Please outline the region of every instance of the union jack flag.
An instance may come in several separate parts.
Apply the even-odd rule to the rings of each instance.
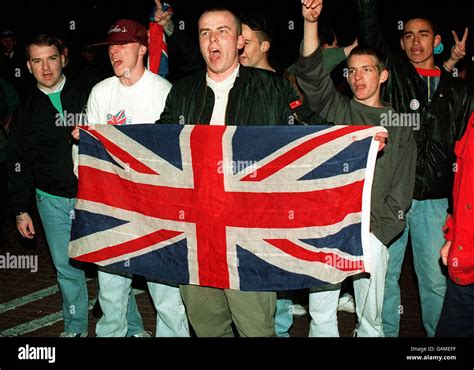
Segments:
[[[125,110],[120,110],[116,115],[108,114],[107,115],[107,124],[112,125],[123,125],[126,123],[127,119],[125,112]]]
[[[297,289],[344,281],[347,276],[370,271],[369,229],[370,195],[378,144],[372,137],[384,129],[380,127],[356,126],[267,126],[245,127],[226,126],[138,125],[116,126],[99,125],[82,130],[79,153],[79,189],[69,251],[71,258],[97,264],[115,270],[134,273],[169,282],[254,291]]]
[[[166,38],[164,30],[162,26],[153,21],[149,25],[150,44],[149,47],[149,69],[154,73],[166,78],[169,73],[169,64],[167,44]],[[154,20],[154,11],[152,16]]]

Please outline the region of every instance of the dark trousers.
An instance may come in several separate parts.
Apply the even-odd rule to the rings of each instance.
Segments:
[[[456,284],[449,278],[443,306],[436,330],[435,336],[442,337],[474,337],[474,283],[469,285],[463,286]]]
[[[8,179],[7,162],[0,162],[0,236],[2,236],[5,231],[5,226],[8,214],[9,197],[8,186]]]

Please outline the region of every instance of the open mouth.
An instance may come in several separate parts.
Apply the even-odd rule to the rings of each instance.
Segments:
[[[214,63],[221,59],[221,53],[219,49],[215,48],[213,48],[210,50],[209,57],[210,62]]]
[[[112,62],[113,68],[117,68],[121,66],[123,62],[121,61],[123,60],[117,59],[113,59]]]

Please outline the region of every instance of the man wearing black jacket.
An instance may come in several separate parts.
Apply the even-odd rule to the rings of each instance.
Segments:
[[[239,65],[238,53],[244,46],[245,41],[241,34],[241,25],[239,20],[231,11],[220,9],[205,11],[199,21],[199,38],[201,52],[206,62],[207,70],[185,78],[174,84],[168,96],[165,108],[158,123],[166,123],[226,125],[284,125],[301,123],[296,110],[302,104],[289,82],[271,72]],[[199,286],[185,285],[180,287],[191,325],[198,336],[233,336],[232,321],[241,336],[265,337],[275,336],[273,315],[275,311],[276,295],[272,292],[248,292]]]
[[[35,237],[35,229],[31,218],[28,213],[28,206],[33,186],[35,187],[37,206],[44,228],[54,265],[57,271],[57,278],[63,301],[63,313],[65,329],[61,337],[76,337],[87,336],[88,320],[88,295],[84,271],[69,264],[68,246],[77,190],[77,179],[73,173],[71,125],[78,123],[80,114],[87,101],[87,96],[70,84],[62,73],[65,61],[61,42],[56,37],[48,35],[40,35],[27,46],[27,66],[37,81],[37,85],[23,100],[19,109],[19,117],[9,136],[8,161],[12,199],[18,230],[23,237],[31,239]]]
[[[390,259],[386,280],[383,313],[384,336],[398,336],[400,315],[403,311],[400,301],[400,288],[398,283],[409,234],[411,238],[415,269],[417,275],[421,301],[423,323],[428,336],[433,336],[441,310],[446,287],[446,275],[442,272],[439,257],[439,249],[444,243],[442,228],[445,222],[448,199],[452,193],[453,173],[455,161],[454,144],[461,137],[468,119],[469,107],[469,97],[466,86],[460,79],[453,78],[443,67],[439,68],[435,64],[433,50],[442,41],[432,21],[426,18],[413,18],[405,22],[400,42],[405,55],[393,55],[383,39],[380,23],[377,16],[377,0],[357,0],[360,24],[359,44],[377,46],[386,56],[386,61],[389,71],[389,78],[382,92],[382,98],[393,106],[397,111],[408,114],[414,118],[414,122],[419,122],[419,127],[413,127],[418,152],[414,196],[411,208],[406,215],[407,226],[402,234],[389,248]]]

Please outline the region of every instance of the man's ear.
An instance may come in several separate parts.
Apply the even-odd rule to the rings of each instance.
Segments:
[[[31,66],[30,61],[27,61],[27,67],[30,73],[32,74],[33,73],[32,70]]]
[[[243,49],[245,46],[245,37],[244,39],[243,35],[239,35],[238,37],[237,44],[237,48],[239,49]]]
[[[441,37],[438,33],[436,36],[435,34],[434,41],[434,48],[438,47],[440,45],[441,41]]]
[[[142,56],[146,54],[147,52],[147,47],[143,45],[140,45],[139,51],[139,55]]]
[[[380,84],[382,84],[388,80],[389,74],[388,69],[387,71],[386,69],[382,71],[380,75],[380,79],[379,77]]]
[[[271,45],[270,44],[268,41],[263,41],[261,45],[261,51],[265,53],[269,51]]]
[[[66,63],[65,57],[64,55],[60,55],[61,63],[62,68],[64,68]]]
[[[401,49],[405,51],[405,47],[403,42],[403,38],[400,38],[400,43]]]

